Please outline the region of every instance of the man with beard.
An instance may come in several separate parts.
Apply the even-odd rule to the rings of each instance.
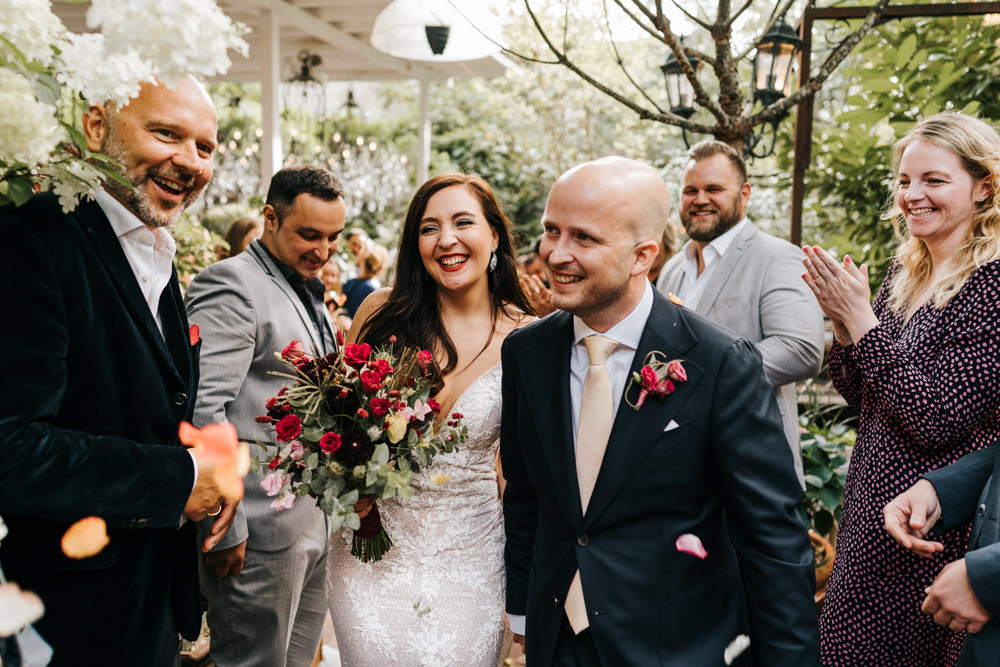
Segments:
[[[38,194],[21,207],[0,209],[0,227],[4,240],[0,269],[10,323],[0,330],[0,509],[10,531],[0,547],[0,560],[7,577],[40,596],[46,612],[35,628],[54,648],[53,665],[177,665],[179,634],[194,639],[200,631],[195,525],[209,513],[221,513],[217,528],[200,546],[208,550],[223,536],[235,508],[222,500],[210,465],[195,458],[178,440],[178,425],[192,414],[198,378],[198,333],[189,329],[172,260],[175,246],[165,228],[196,198],[211,177],[217,129],[214,107],[203,87],[190,77],[171,88],[162,83],[143,83],[138,97],[119,109],[110,103],[90,105],[82,123],[89,150],[107,152],[120,162],[130,186],[113,181],[69,214],[63,212],[54,194]],[[91,515],[105,519],[111,543],[91,559],[71,560],[60,549],[60,539],[72,522]]]
[[[263,210],[264,230],[261,238],[252,242],[245,252],[207,267],[191,282],[186,298],[188,317],[199,326],[204,343],[200,355],[201,382],[194,424],[231,421],[243,441],[274,443],[274,430],[255,419],[267,411],[266,403],[287,381],[275,374],[290,372],[274,355],[297,339],[303,352],[322,354],[336,351],[335,330],[323,300],[325,289],[319,275],[337,249],[346,214],[342,186],[333,174],[317,166],[283,168],[272,177]],[[233,528],[212,552],[206,554],[201,565],[201,585],[209,604],[207,617],[212,636],[210,654],[217,667],[308,667],[317,653],[327,612],[325,580],[328,533],[327,518],[311,498],[302,498],[292,506],[279,512],[261,486],[262,474],[252,471],[246,482],[246,495],[238,510]]]
[[[754,342],[761,353],[767,378],[774,388],[800,484],[804,483],[799,442],[798,413],[794,382],[814,377],[820,371],[824,349],[823,315],[802,280],[802,250],[755,227],[745,215],[751,192],[744,160],[736,150],[720,141],[703,141],[692,147],[683,173],[679,216],[690,241],[664,265],[656,284],[660,293],[675,295],[686,307]]]

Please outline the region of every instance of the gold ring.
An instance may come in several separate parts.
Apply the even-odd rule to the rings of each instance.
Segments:
[[[213,512],[208,512],[207,515],[209,517],[214,517],[218,516],[221,512],[223,508],[223,504],[220,504],[218,508]]]

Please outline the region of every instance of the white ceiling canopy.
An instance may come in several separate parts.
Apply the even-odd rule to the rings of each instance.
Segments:
[[[378,50],[400,58],[428,62],[448,62],[471,61],[489,57],[499,52],[500,30],[497,21],[482,2],[464,2],[460,10],[454,0],[394,0],[376,16],[371,35],[371,43]]]

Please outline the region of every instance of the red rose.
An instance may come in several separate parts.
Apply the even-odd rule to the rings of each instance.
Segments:
[[[431,412],[436,415],[440,413],[441,409],[441,404],[433,398],[428,398],[426,404],[431,408]]]
[[[294,340],[286,346],[281,352],[281,357],[285,360],[293,363],[306,355],[301,343],[299,340]]]
[[[285,442],[297,437],[302,431],[301,419],[296,415],[289,414],[282,418],[276,425],[276,434],[278,441]]]
[[[337,451],[341,446],[341,437],[339,434],[332,432],[326,432],[320,439],[319,444],[322,451],[328,454],[331,454]]]
[[[433,356],[431,352],[427,350],[422,350],[417,353],[416,358],[417,363],[422,369],[426,369],[433,361]]]
[[[388,400],[384,398],[372,398],[370,401],[371,412],[376,416],[382,416],[388,413],[390,406],[390,404]]]
[[[656,391],[659,380],[658,376],[651,366],[647,365],[641,368],[640,373],[642,381],[642,387],[650,391]]]
[[[255,417],[255,422],[265,424],[271,423],[274,421],[271,417],[266,415],[264,415]]]
[[[377,359],[372,365],[374,371],[383,379],[388,375],[392,373],[394,369],[391,366],[385,359]]]
[[[265,408],[270,411],[275,408],[278,402],[277,397],[271,397],[266,401]]]
[[[376,393],[381,387],[382,378],[376,371],[366,371],[361,372],[359,377],[361,381],[363,390],[368,393]]]
[[[455,412],[451,415],[453,419],[458,420],[463,418],[464,417],[463,413]]]
[[[669,379],[664,379],[658,384],[656,388],[655,393],[661,397],[661,398],[672,393],[675,389],[674,383]]]
[[[359,408],[357,411],[357,415],[363,418],[367,418],[370,416],[369,415],[368,411],[363,408]]]
[[[293,411],[293,409],[292,405],[288,403],[285,403],[280,406],[283,411],[289,413]]]
[[[367,362],[371,352],[371,347],[368,343],[356,344],[349,344],[344,345],[344,359],[347,364],[355,368],[360,368]]]
[[[281,457],[276,457],[270,461],[268,465],[269,470],[273,471],[280,465],[282,461]]]

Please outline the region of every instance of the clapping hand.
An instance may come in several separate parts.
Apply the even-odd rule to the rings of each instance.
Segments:
[[[927,479],[921,479],[909,489],[895,498],[883,508],[885,530],[902,546],[923,557],[931,557],[944,550],[943,543],[924,539],[940,517],[941,511],[937,494],[932,484]]]
[[[534,309],[537,316],[543,317],[557,310],[552,303],[551,293],[549,289],[541,279],[536,275],[525,275],[520,278],[520,284],[528,300]]]
[[[835,337],[840,344],[848,345],[858,341],[868,331],[879,324],[870,304],[871,292],[868,279],[868,267],[864,264],[858,267],[848,255],[844,257],[842,264],[837,262],[830,254],[817,246],[807,246],[803,248],[805,255],[803,262],[806,272],[801,276],[813,292],[823,312],[832,322]]]

